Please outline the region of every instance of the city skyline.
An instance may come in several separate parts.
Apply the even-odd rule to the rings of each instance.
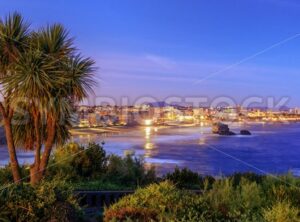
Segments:
[[[233,1],[220,2],[216,1],[192,1],[191,5],[178,1],[150,1],[141,3],[137,1],[94,1],[74,3],[70,1],[64,2],[63,7],[58,7],[62,3],[32,1],[28,2],[11,1],[0,3],[0,14],[7,14],[12,11],[18,11],[30,18],[33,27],[39,27],[48,23],[59,22],[66,25],[78,46],[84,54],[95,58],[98,67],[97,76],[98,85],[95,89],[96,96],[107,96],[119,101],[121,97],[127,96],[133,101],[142,96],[151,96],[160,101],[170,96],[204,96],[213,98],[224,95],[233,98],[238,102],[250,96],[271,97],[278,99],[285,97],[289,98],[288,107],[300,106],[300,101],[297,90],[300,80],[298,73],[300,57],[298,53],[300,47],[299,25],[295,23],[300,17],[297,12],[300,8],[300,4],[295,1],[270,0],[266,1],[257,0],[240,3]]]

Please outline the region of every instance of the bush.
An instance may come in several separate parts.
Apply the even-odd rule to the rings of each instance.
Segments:
[[[165,179],[173,182],[176,186],[177,187],[181,189],[203,189],[205,185],[205,184],[211,186],[215,179],[214,178],[209,176],[203,177],[201,176],[197,173],[190,170],[186,168],[180,169],[177,166],[174,171],[174,172],[166,174],[167,175],[163,178]]]
[[[76,199],[73,195],[73,190],[63,182],[52,181],[51,183],[45,182],[34,188],[28,184],[17,185],[13,184],[6,188],[1,190],[0,195],[0,217],[4,221],[16,221],[20,222],[25,221],[78,221],[82,218],[82,213],[76,201]]]
[[[13,178],[11,170],[12,169],[8,166],[3,167],[5,168],[0,168],[0,184],[5,185],[3,184],[8,184],[12,182],[13,182]]]
[[[139,221],[148,222],[157,221],[157,212],[154,210],[146,208],[134,207],[128,207],[124,206],[126,207],[120,209],[116,211],[112,210],[106,212],[105,221],[131,221],[131,220],[135,221]]]
[[[143,189],[139,189],[132,195],[127,196],[122,199],[117,203],[113,205],[109,208],[105,210],[105,214],[104,221],[126,221],[130,220],[137,221],[173,221],[179,218],[184,218],[188,214],[187,210],[193,205],[195,197],[192,193],[185,191],[177,189],[172,183],[168,181],[164,181],[159,184],[153,184]]]
[[[199,189],[200,187],[200,175],[197,173],[190,170],[186,168],[180,169],[177,167],[176,167],[173,173],[168,173],[164,178],[173,182],[178,188],[195,189]]]
[[[92,143],[88,144],[87,147],[81,146],[76,143],[70,143],[56,149],[53,156],[51,160],[50,167],[48,174],[51,177],[55,176],[56,177],[67,179],[72,181],[77,180],[83,178],[89,179],[93,179],[98,178],[105,174],[107,165],[107,161],[108,159],[104,150],[103,147],[98,144]]]
[[[213,220],[220,220],[225,219],[229,221],[254,221],[256,220],[261,221],[260,209],[262,205],[263,201],[260,186],[255,183],[257,182],[251,182],[245,179],[242,179],[239,185],[235,186],[234,185],[232,180],[227,178],[228,179],[217,180],[213,185],[212,189],[204,191],[203,197],[210,207],[210,209]]]
[[[241,181],[245,179],[251,182],[256,182],[257,184],[261,184],[266,177],[265,175],[260,175],[255,173],[249,172],[245,172],[247,173],[236,173],[228,177],[228,178],[232,180],[234,186],[238,186],[241,182]]]
[[[285,201],[286,202],[276,202],[271,208],[265,209],[263,213],[264,217],[264,219],[268,222],[286,222],[284,221],[293,222],[298,222],[300,221],[299,212],[299,208],[292,207],[290,203]]]
[[[154,168],[146,169],[143,159],[130,155],[123,157],[112,155],[108,156],[101,145],[95,143],[91,143],[86,146],[83,146],[76,143],[70,143],[56,149],[52,155],[46,173],[45,180],[49,181],[62,179],[76,185],[77,188],[81,189],[80,184],[83,188],[92,187],[91,189],[109,189],[113,188],[118,189],[134,189],[139,186],[147,185],[157,180],[155,170]],[[0,184],[7,184],[13,182],[12,172],[8,166],[0,169]],[[25,166],[21,168],[22,177],[28,178],[23,182],[29,182],[29,168]]]
[[[12,173],[11,169],[9,165],[6,166],[0,169],[0,186],[2,185],[9,184],[14,182],[13,179]],[[25,165],[21,167],[20,168],[21,178],[25,178],[28,179],[24,181],[27,181],[29,180],[29,168]]]
[[[114,155],[107,156],[102,146],[94,143],[90,143],[85,147],[75,143],[70,143],[56,149],[51,160],[50,167],[47,173],[47,179],[56,178],[62,178],[76,184],[76,186],[80,185],[82,180],[84,181],[93,187],[99,187],[106,188],[98,184],[100,183],[107,184],[111,187],[120,187],[132,189],[156,181],[155,171],[153,168],[146,170],[144,166],[144,161],[142,158],[138,158],[132,155],[128,155],[125,157],[121,157]]]
[[[271,205],[275,202],[283,202],[287,200],[293,205],[299,207],[300,205],[300,199],[299,178],[293,177],[292,175],[288,174],[287,175],[281,176],[280,177],[268,176],[262,183],[262,188],[264,191],[267,200],[269,205]]]
[[[105,210],[105,221],[127,221],[127,219],[135,221],[231,221],[254,222],[258,221],[275,222],[300,221],[300,203],[299,205],[300,189],[296,186],[300,180],[289,175],[276,178],[267,176],[261,177],[247,174],[245,177],[238,175],[238,177],[222,178],[217,180],[210,184],[208,180],[204,181],[204,187],[202,195],[193,194],[178,188],[169,181],[151,185],[143,189],[140,189],[135,193],[122,199],[118,202]],[[177,171],[175,175],[181,175],[181,172],[186,172],[188,171]],[[184,175],[196,175],[194,174],[184,173]],[[185,177],[179,176],[180,180]],[[172,177],[177,179],[178,177]]]
[[[131,155],[127,155],[127,156],[123,158],[115,155],[110,155],[108,162],[107,171],[105,176],[105,180],[108,181],[122,184],[131,187],[136,187],[148,184],[151,182],[155,182],[156,179],[154,167],[147,171],[144,166],[144,160]]]

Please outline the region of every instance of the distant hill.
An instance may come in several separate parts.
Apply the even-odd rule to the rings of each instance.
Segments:
[[[286,106],[281,106],[279,109],[279,111],[284,112],[286,112],[290,110],[290,108]]]
[[[159,101],[159,102],[148,103],[146,104],[152,107],[163,107],[170,106],[170,105],[163,101]]]

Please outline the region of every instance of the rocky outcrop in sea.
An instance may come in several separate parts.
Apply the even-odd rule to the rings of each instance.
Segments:
[[[212,127],[212,133],[220,135],[228,135],[226,136],[236,135],[236,133],[232,132],[230,129],[228,125],[220,122],[216,123],[214,123]],[[240,131],[240,135],[251,135],[250,131],[244,129]]]

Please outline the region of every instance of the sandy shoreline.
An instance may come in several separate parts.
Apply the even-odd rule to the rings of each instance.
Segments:
[[[70,132],[72,136],[81,135],[85,135],[93,133],[94,134],[118,134],[123,132],[129,129],[134,129],[134,127],[118,126],[112,126],[110,127],[96,127],[78,128],[74,128],[70,130]]]
[[[119,134],[127,132],[129,130],[136,130],[147,127],[148,126],[110,126],[108,127],[93,127],[75,128],[71,129],[70,132],[72,136],[85,135],[93,134],[110,135]],[[248,125],[259,124],[284,124],[289,123],[287,124],[296,123],[300,122],[298,121],[289,121],[285,122],[279,121],[274,121],[270,122],[266,121],[252,121],[254,122],[248,121],[250,122],[224,122],[224,123],[229,125],[234,124],[239,124],[243,125],[244,124]],[[202,125],[196,124],[181,124],[177,125],[161,125],[156,126],[154,125],[150,127],[165,128],[176,128],[195,127],[199,127]],[[207,124],[203,126],[210,127],[211,127],[211,124]]]
[[[127,132],[129,130],[136,130],[147,127],[148,126],[111,126],[109,127],[92,127],[78,128],[74,128],[70,130],[70,132],[72,136],[83,135],[95,134],[99,134],[104,135],[102,134],[109,135],[118,134]],[[184,124],[182,125],[164,125],[156,126],[154,125],[150,127],[164,128],[168,128],[189,127],[195,127],[199,125],[193,124]]]

